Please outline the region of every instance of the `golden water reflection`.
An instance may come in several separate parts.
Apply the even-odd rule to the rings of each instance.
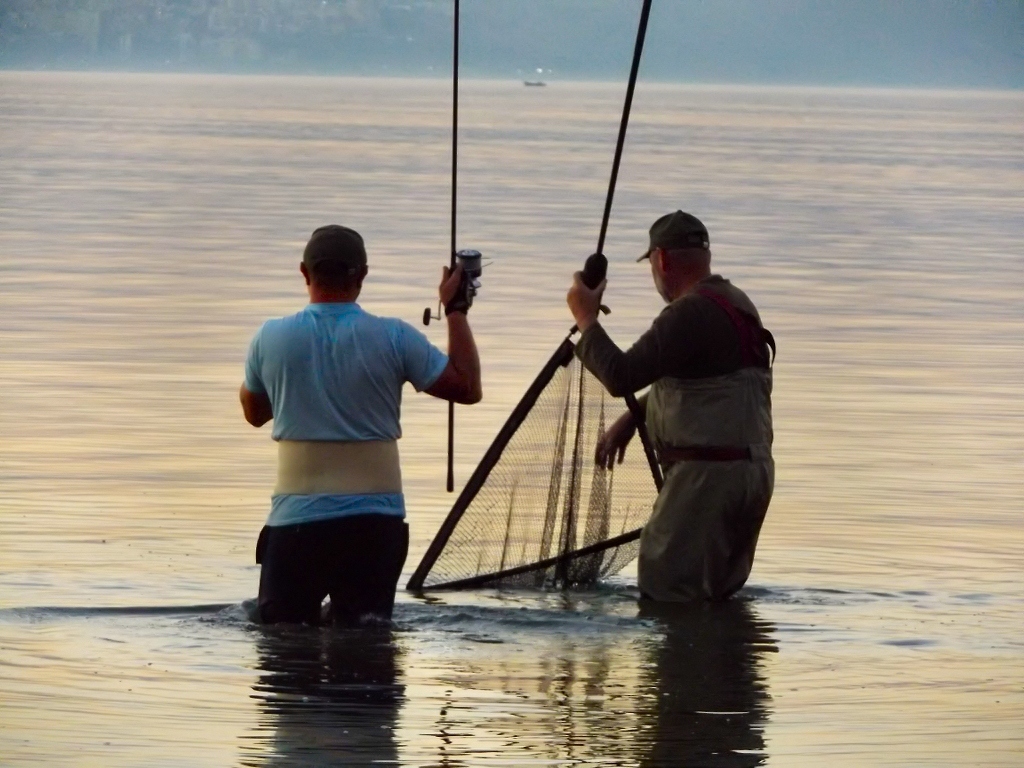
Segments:
[[[360,765],[404,759],[418,764],[472,765],[474,755],[499,756],[510,764],[591,764],[659,766],[697,765],[756,766],[765,761],[764,731],[771,709],[761,659],[777,650],[769,626],[758,620],[749,603],[743,602],[695,610],[642,608],[640,626],[603,637],[591,627],[578,637],[555,644],[549,627],[534,634],[534,653],[527,655],[494,638],[471,637],[478,650],[457,660],[427,655],[416,641],[390,629],[333,631],[268,629],[257,640],[259,678],[254,686],[261,722],[245,765]],[[474,616],[481,627],[494,627],[514,621],[506,609]],[[400,714],[410,698],[421,700],[415,713]]]

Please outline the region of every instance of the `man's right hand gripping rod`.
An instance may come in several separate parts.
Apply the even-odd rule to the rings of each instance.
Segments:
[[[640,439],[657,488],[660,492],[663,482],[661,467],[658,461],[646,427],[645,415],[633,393],[629,392],[624,395],[624,399],[632,415],[637,428],[637,432]],[[606,257],[601,253],[595,253],[587,258],[581,277],[582,282],[593,291],[606,277],[608,262]],[[600,309],[606,314],[610,311],[603,304]]]

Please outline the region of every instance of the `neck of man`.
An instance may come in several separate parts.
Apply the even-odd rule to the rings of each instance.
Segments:
[[[351,303],[356,301],[360,292],[360,288],[344,290],[334,290],[320,287],[313,283],[309,287],[310,304],[325,303]]]
[[[698,283],[711,275],[710,265],[704,264],[700,264],[680,271],[673,282],[670,293],[670,300],[674,301],[692,290]]]

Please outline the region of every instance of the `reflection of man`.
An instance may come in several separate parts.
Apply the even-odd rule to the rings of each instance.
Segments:
[[[389,627],[368,627],[355,630],[314,631],[306,628],[268,628],[257,640],[259,678],[254,687],[264,726],[271,730],[267,737],[254,739],[259,759],[248,760],[245,765],[282,766],[363,766],[398,763],[398,748],[393,736],[405,690],[398,673],[398,652]]]
[[[657,619],[657,626],[664,634],[650,665],[652,700],[651,748],[641,763],[642,767],[719,766],[726,768],[747,768],[765,763],[763,731],[768,719],[770,698],[758,663],[763,654],[777,650],[771,638],[770,626],[758,621],[746,600],[734,600],[723,604],[671,605],[648,602],[642,603],[641,616]]]
[[[479,358],[467,319],[461,267],[452,275],[446,268],[439,291],[448,319],[448,357],[431,345],[421,333],[403,321],[369,315],[356,304],[368,267],[363,239],[352,229],[333,225],[317,229],[306,245],[301,266],[311,303],[296,315],[266,321],[251,342],[240,396],[245,419],[256,428],[274,419],[272,438],[278,442],[278,477],[270,514],[257,544],[257,562],[262,563],[258,607],[262,622],[319,622],[322,598],[330,594],[333,619],[352,623],[368,614],[391,617],[396,586],[407,552],[408,538],[397,446],[402,385],[407,382],[435,397],[470,404],[481,399]]]
[[[650,394],[641,401],[649,431],[665,472],[665,481],[640,540],[638,575],[643,596],[663,601],[727,598],[742,586],[750,573],[759,532],[772,494],[775,466],[772,458],[771,375],[767,333],[752,302],[742,291],[711,271],[708,231],[698,219],[680,210],[659,218],[650,229],[650,247],[641,259],[649,258],[655,287],[668,305],[627,353],[617,348],[597,320],[604,282],[593,291],[585,287],[578,272],[566,299],[582,334],[576,349],[579,357],[615,397],[651,386]],[[598,461],[611,466],[617,456],[620,462],[636,427],[629,412],[610,428],[598,445]]]

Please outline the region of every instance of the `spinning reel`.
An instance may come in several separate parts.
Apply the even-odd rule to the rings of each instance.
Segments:
[[[458,291],[445,310],[446,314],[451,311],[468,311],[481,286],[480,278],[483,270],[482,255],[479,251],[470,249],[457,251],[455,255],[456,263],[463,268],[462,279]],[[431,320],[441,320],[441,305],[439,300],[437,314],[433,315],[430,307],[424,308],[423,319],[423,325],[429,325]]]

